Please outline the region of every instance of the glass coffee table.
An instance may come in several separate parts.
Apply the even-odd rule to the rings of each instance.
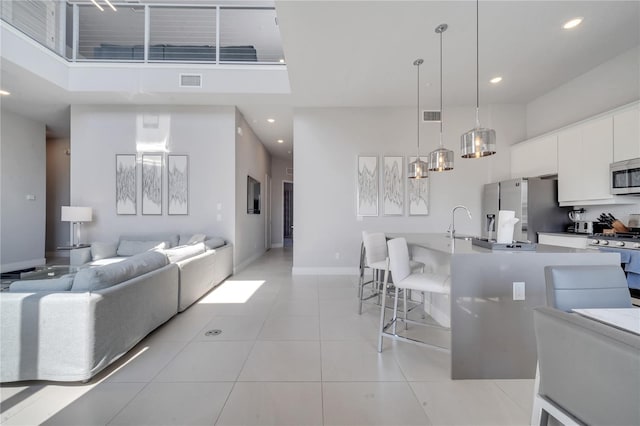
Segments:
[[[77,266],[65,265],[48,265],[36,267],[36,269],[32,271],[24,272],[20,274],[20,280],[52,279],[57,278],[63,275],[77,272],[79,268]]]

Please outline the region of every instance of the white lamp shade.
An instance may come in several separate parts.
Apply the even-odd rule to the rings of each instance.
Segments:
[[[70,222],[92,222],[92,207],[67,206],[61,206],[61,221]]]

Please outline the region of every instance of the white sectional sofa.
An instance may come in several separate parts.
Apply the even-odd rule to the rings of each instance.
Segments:
[[[98,243],[91,257],[91,251],[74,254],[74,261],[87,260],[76,274],[49,280],[18,281],[12,284],[9,292],[0,292],[0,382],[31,380],[86,381],[123,355],[153,330],[193,303],[232,273],[232,246],[219,241],[208,241],[209,247],[203,242],[180,247],[154,249],[129,256],[116,256],[100,258],[105,252]],[[120,238],[117,248],[124,241],[149,241],[146,236]]]

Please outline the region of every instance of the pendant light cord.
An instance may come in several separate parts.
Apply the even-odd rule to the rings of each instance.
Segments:
[[[444,29],[440,33],[440,142],[440,148],[443,148],[443,52],[442,46],[443,42],[443,35]]]
[[[479,0],[476,0],[476,127],[478,128],[480,127],[479,112]]]
[[[421,160],[420,159],[419,153],[420,137],[420,106],[419,108],[420,100],[420,63],[417,59],[415,63],[417,68],[417,161]]]

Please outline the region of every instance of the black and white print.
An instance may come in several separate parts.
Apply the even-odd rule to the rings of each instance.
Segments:
[[[137,196],[136,191],[136,154],[126,154],[124,155],[116,155],[116,213],[119,215],[135,215],[137,212],[136,200]]]
[[[162,215],[162,164],[163,156],[157,154],[149,155],[142,155],[142,215]]]
[[[408,179],[408,199],[409,215],[413,216],[420,215],[428,215],[429,211],[429,179]],[[415,161],[416,157],[409,157],[408,161],[411,162]]]
[[[402,215],[404,212],[404,168],[402,156],[385,156],[383,160],[384,175],[383,176],[383,215]]]
[[[358,156],[358,163],[357,198],[357,216],[378,216],[378,184],[379,180],[378,173],[378,156]]]
[[[168,155],[167,170],[168,168],[168,215],[184,215],[188,214],[188,155]]]

